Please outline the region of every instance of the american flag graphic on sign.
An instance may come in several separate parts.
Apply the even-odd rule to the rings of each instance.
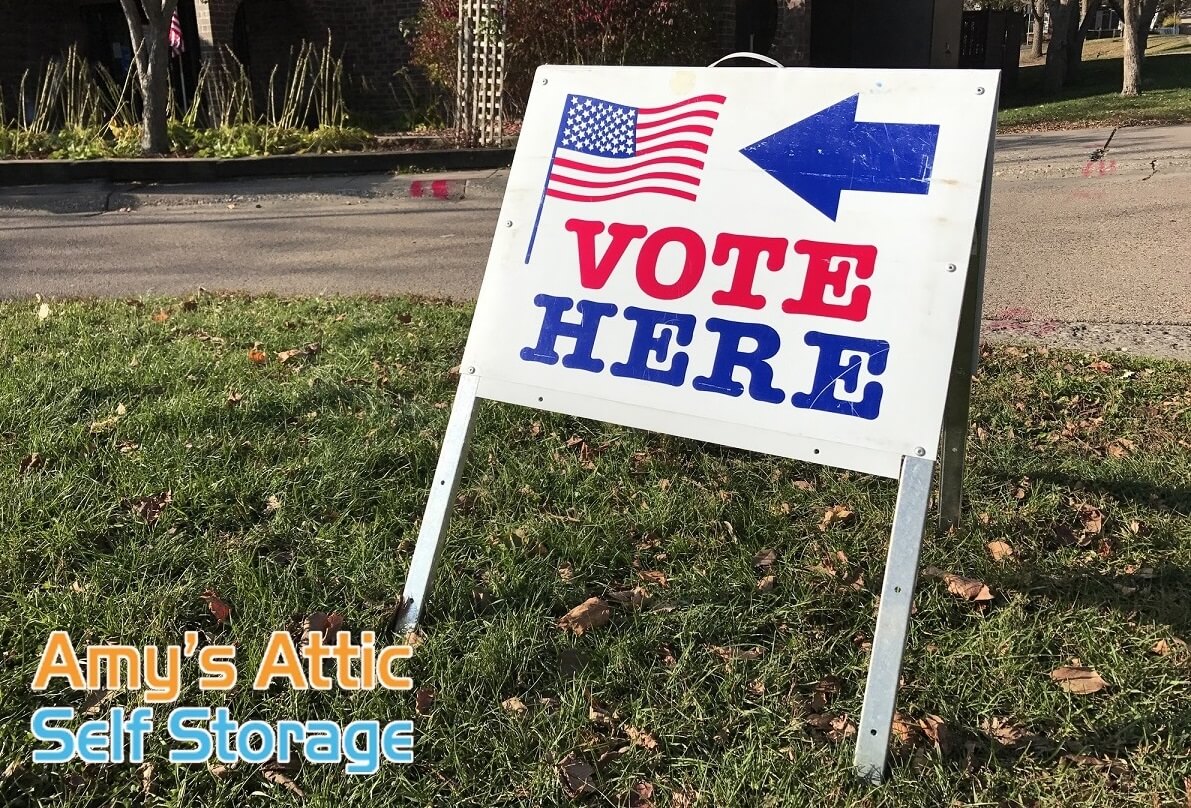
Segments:
[[[570,95],[564,108],[538,214],[538,222],[547,197],[575,202],[603,202],[637,194],[654,194],[694,201],[714,127],[726,98],[722,95],[703,94],[658,107],[633,107],[583,95]],[[526,258],[528,263],[538,225],[536,221]]]

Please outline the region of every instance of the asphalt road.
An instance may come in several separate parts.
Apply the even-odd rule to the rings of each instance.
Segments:
[[[503,175],[472,175],[467,198],[460,200],[411,199],[402,181],[384,177],[243,183],[216,187],[159,189],[105,199],[129,199],[136,209],[101,212],[80,201],[97,189],[25,189],[0,191],[0,297],[187,294],[198,288],[291,294],[411,293],[464,299],[476,295],[499,207]],[[1134,350],[1155,355],[1191,358],[1191,126],[1118,129],[1098,161],[1089,158],[1109,140],[1110,130],[1036,133],[998,139],[984,311],[986,334],[993,338],[1041,340],[1057,345]],[[84,212],[53,213],[74,206]]]

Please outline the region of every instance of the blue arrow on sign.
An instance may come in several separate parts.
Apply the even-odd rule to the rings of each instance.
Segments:
[[[858,93],[740,150],[744,155],[804,200],[834,221],[837,217],[841,191],[855,191],[910,194],[928,194],[939,129],[939,125],[860,122],[856,118]]]

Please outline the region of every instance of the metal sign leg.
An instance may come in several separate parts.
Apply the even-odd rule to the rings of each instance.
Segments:
[[[479,378],[474,375],[463,375],[458,386],[417,541],[403,593],[404,611],[400,623],[401,631],[408,631],[416,626],[432,584],[436,567],[449,522],[474,422],[476,396]]]
[[[918,564],[935,462],[907,455],[903,460],[890,543],[859,728],[854,763],[857,775],[876,784],[883,779],[903,655],[918,569]]]
[[[943,535],[960,523],[963,481],[969,418],[972,378],[978,357],[979,325],[979,269],[974,255],[966,282],[958,332],[944,412],[940,466],[938,532]]]

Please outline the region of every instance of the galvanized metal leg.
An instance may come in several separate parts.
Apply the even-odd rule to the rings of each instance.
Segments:
[[[859,728],[854,764],[858,776],[876,784],[883,780],[889,739],[895,707],[901,666],[917,575],[919,558],[931,488],[934,461],[907,455],[903,460],[890,543]]]
[[[473,375],[463,375],[458,386],[421,526],[403,593],[404,609],[399,622],[401,631],[408,631],[415,627],[421,615],[433,581],[436,567],[447,530],[473,427],[478,377]]]
[[[987,250],[988,216],[990,202],[993,153],[996,131],[990,134],[990,142],[967,275],[943,421],[938,520],[938,532],[943,535],[959,524],[961,515],[962,495],[972,378],[979,362],[979,340]]]
[[[979,298],[980,274],[976,266],[971,266],[967,276],[959,326],[944,412],[940,461],[940,474],[938,532],[943,535],[959,524],[961,516],[963,481],[968,430],[972,377],[978,356]]]

